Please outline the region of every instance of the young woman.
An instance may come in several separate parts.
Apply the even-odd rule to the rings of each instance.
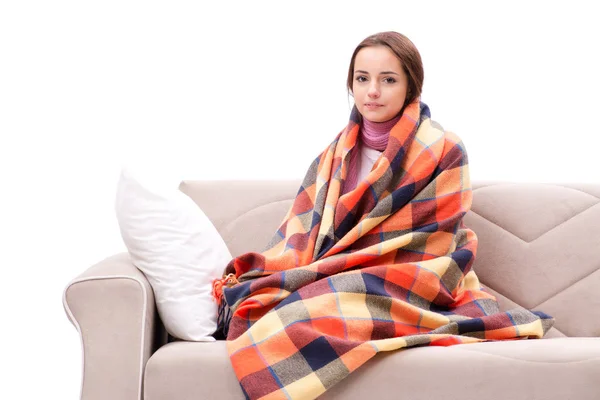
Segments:
[[[352,55],[347,78],[347,88],[354,98],[356,108],[360,116],[359,144],[351,154],[349,174],[344,185],[345,192],[351,189],[370,172],[372,166],[387,146],[390,130],[399,120],[405,107],[420,97],[424,78],[423,66],[419,52],[412,42],[403,35],[395,32],[384,32],[368,37],[359,44]]]
[[[368,37],[359,44],[351,58],[347,84],[355,102],[348,124],[310,166],[293,204],[273,238],[262,253],[247,253],[233,259],[227,267],[224,278],[215,282],[214,294],[220,305],[220,331],[226,339],[230,359],[245,395],[251,399],[314,399],[374,356],[377,352],[424,345],[449,345],[489,340],[542,337],[553,324],[552,318],[542,313],[523,310],[500,312],[495,298],[482,290],[472,265],[477,249],[477,236],[463,222],[463,217],[470,209],[472,196],[466,150],[460,138],[431,120],[429,108],[420,100],[424,74],[419,52],[408,38],[396,32],[383,32]]]

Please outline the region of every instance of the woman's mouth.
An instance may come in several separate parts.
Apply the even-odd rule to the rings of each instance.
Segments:
[[[368,102],[370,103],[365,103],[364,105],[367,109],[371,110],[375,110],[383,106],[382,104],[373,102]]]

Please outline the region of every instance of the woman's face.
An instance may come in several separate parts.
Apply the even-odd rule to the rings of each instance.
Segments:
[[[407,95],[408,79],[400,61],[390,49],[384,46],[371,46],[360,49],[355,58],[352,91],[356,106],[363,117],[374,122],[384,122],[393,118],[399,113],[403,106]]]

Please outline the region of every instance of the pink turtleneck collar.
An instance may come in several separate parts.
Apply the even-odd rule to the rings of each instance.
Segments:
[[[362,125],[359,134],[359,139],[362,145],[380,151],[384,151],[387,146],[391,129],[400,120],[401,114],[393,119],[383,122],[372,122],[362,117]],[[355,188],[358,180],[360,157],[358,146],[356,146],[350,154],[349,169],[343,189],[341,193],[346,193]]]
[[[392,127],[398,122],[401,117],[401,114],[392,119],[384,122],[376,122],[370,121],[364,118],[362,120],[362,125],[360,135],[363,144],[378,151],[382,151],[386,148]]]

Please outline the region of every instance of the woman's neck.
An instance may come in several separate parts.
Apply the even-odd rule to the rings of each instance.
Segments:
[[[361,136],[362,143],[366,146],[383,152],[387,146],[388,141],[391,129],[399,120],[401,116],[400,115],[392,119],[384,122],[376,122],[370,121],[365,118],[362,119]]]

